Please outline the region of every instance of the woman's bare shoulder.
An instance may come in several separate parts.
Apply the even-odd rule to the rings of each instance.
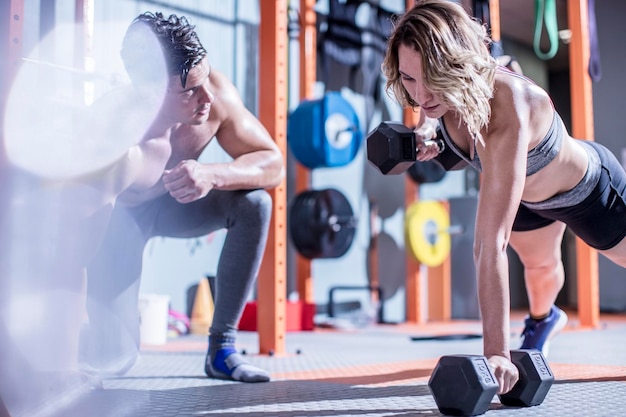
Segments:
[[[513,73],[509,71],[498,71],[495,82],[494,99],[502,101],[503,105],[507,104],[508,100],[512,104],[524,105],[525,104],[535,107],[543,103],[551,105],[550,97],[546,91],[532,80],[524,76]]]
[[[522,138],[530,145],[534,145],[545,134],[552,120],[554,109],[550,97],[546,91],[535,83],[525,77],[506,74],[497,74],[494,96],[492,103],[492,116],[489,130],[492,135],[515,138]]]

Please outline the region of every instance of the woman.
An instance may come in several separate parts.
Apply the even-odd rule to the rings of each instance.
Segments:
[[[460,6],[447,0],[420,0],[395,22],[382,68],[388,80],[386,87],[402,105],[420,109],[421,121],[416,130],[420,162],[435,157],[439,149],[434,143],[425,141],[434,137],[433,120],[440,124],[447,146],[482,173],[475,228],[474,257],[477,274],[479,300],[483,323],[484,351],[498,381],[500,394],[510,391],[520,376],[510,360],[510,307],[507,247],[511,245],[523,263],[530,307],[522,347],[546,351],[548,339],[563,328],[568,317],[553,304],[565,280],[560,247],[566,225],[588,244],[620,266],[626,267],[626,173],[613,155],[599,144],[575,139],[569,136],[547,93],[531,81],[498,65],[488,52],[489,40],[485,28],[468,16]]]

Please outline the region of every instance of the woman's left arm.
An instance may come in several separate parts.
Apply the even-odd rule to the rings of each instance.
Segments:
[[[482,166],[482,173],[475,229],[474,252],[477,273],[479,302],[482,316],[484,333],[484,354],[488,357],[494,355],[509,357],[510,311],[509,276],[507,249],[513,223],[520,203],[525,181],[529,129],[524,127],[524,120],[527,120],[527,110],[507,106],[494,116],[485,139],[485,146],[477,144],[477,150]]]

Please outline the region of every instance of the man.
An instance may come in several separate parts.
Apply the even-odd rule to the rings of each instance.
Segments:
[[[102,245],[88,268],[87,305],[89,322],[81,341],[81,357],[86,366],[98,373],[121,374],[135,363],[139,346],[138,294],[144,246],[151,237],[162,236],[181,238],[199,237],[224,228],[228,230],[217,268],[214,317],[209,332],[209,344],[205,368],[206,376],[248,382],[264,382],[270,380],[267,372],[245,363],[235,349],[237,325],[250,291],[254,285],[264,252],[271,214],[271,198],[265,189],[277,186],[284,178],[284,161],[282,153],[258,119],[246,109],[234,85],[223,75],[211,68],[194,26],[183,17],[146,12],[132,22],[125,36],[121,53],[127,71],[134,85],[143,90],[156,80],[153,69],[164,59],[167,70],[167,85],[160,110],[147,136],[169,137],[168,146],[156,146],[142,153],[141,169],[155,171],[160,179],[154,184],[134,183],[119,195]],[[233,161],[225,163],[202,163],[197,160],[214,137]],[[168,160],[164,171],[158,162],[165,156]]]

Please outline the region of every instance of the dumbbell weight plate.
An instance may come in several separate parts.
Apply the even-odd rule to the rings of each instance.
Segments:
[[[441,357],[431,375],[428,385],[439,410],[444,414],[448,415],[471,416],[486,413],[498,389],[498,385],[485,356],[475,355],[449,355]]]
[[[400,123],[390,122],[383,122],[367,135],[367,156],[370,163],[377,168],[385,175],[394,175],[404,173],[409,167],[415,163],[417,154],[414,132]]]
[[[510,392],[499,396],[501,403],[510,406],[521,406],[526,407],[535,406],[541,404],[545,398],[554,381],[554,376],[545,358],[541,352],[537,350],[531,350],[519,349],[511,351],[511,359],[520,372],[520,379]]]

